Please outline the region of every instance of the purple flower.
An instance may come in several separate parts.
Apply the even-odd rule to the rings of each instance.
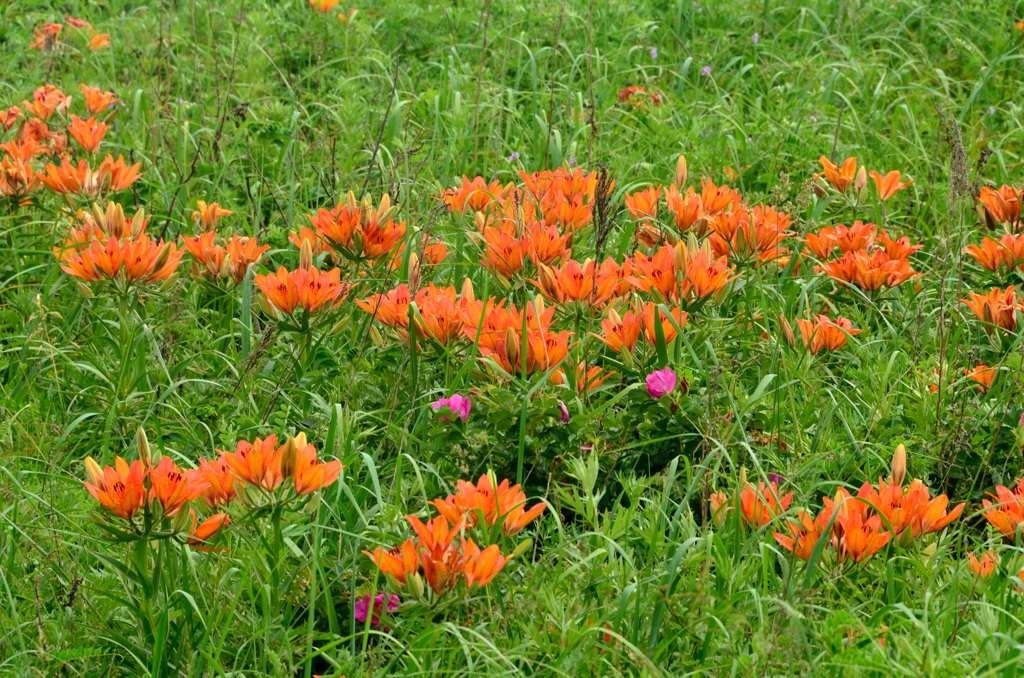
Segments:
[[[520,155],[518,151],[515,151],[509,156],[508,161],[511,162],[515,162],[519,160],[520,159]]]
[[[771,483],[775,483],[776,485],[782,483],[785,479],[783,475],[773,473],[769,473],[768,478]]]
[[[464,421],[467,420],[472,406],[470,398],[458,394],[454,394],[449,398],[443,398],[431,404],[431,408],[436,412],[442,407],[447,407],[453,415]],[[450,421],[450,417],[442,416],[441,421]]]
[[[576,157],[571,157],[567,160],[570,167],[571,167],[575,166],[577,161]]]
[[[654,371],[646,377],[647,391],[652,398],[659,399],[667,395],[676,389],[677,382],[677,378],[675,373],[669,367],[663,369]]]
[[[356,600],[354,604],[354,615],[356,620],[365,623],[369,614],[371,626],[381,627],[381,619],[388,613],[398,610],[401,605],[401,600],[397,595],[380,593],[374,598],[371,611],[371,598],[369,594]],[[383,626],[383,631],[389,632],[391,627]]]
[[[704,76],[710,76],[711,74],[711,67],[712,66],[708,65],[702,68],[701,73]]]
[[[560,422],[565,423],[569,422],[570,418],[569,412],[566,406],[560,398],[557,402],[561,413],[559,420]]]
[[[658,55],[658,51],[657,48],[653,48],[649,51],[652,59],[657,59]]]
[[[988,110],[989,114],[992,115],[995,113],[995,108],[994,106],[990,106]]]
[[[752,37],[753,43],[753,44],[757,45],[759,41],[759,34],[758,32],[754,32]]]

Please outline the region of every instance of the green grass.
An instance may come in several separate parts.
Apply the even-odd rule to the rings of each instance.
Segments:
[[[856,219],[883,222],[875,204],[853,211],[810,191],[819,156],[856,157],[871,170],[899,169],[915,182],[889,201],[886,228],[926,247],[911,260],[925,274],[882,302],[838,292],[804,260],[800,270],[746,269],[725,300],[694,313],[678,339],[642,368],[669,363],[690,382],[676,412],[647,396],[641,367],[624,364],[585,333],[600,333],[600,317],[584,318],[571,351],[619,373],[586,397],[542,378],[497,380],[467,347],[443,353],[423,344],[410,351],[346,299],[308,352],[260,310],[253,284],[223,296],[189,278],[187,255],[176,283],[126,313],[104,293],[87,300],[50,254],[66,227],[65,202],[45,190],[31,207],[0,206],[0,674],[21,676],[718,675],[1018,676],[1024,671],[1024,597],[1017,592],[1021,541],[1004,545],[977,512],[986,493],[1023,475],[1021,334],[990,339],[959,298],[1021,282],[1021,272],[994,278],[959,251],[989,234],[977,222],[973,195],[981,185],[1021,184],[1023,2],[924,1],[704,2],[679,1],[363,3],[349,22],[311,12],[306,0],[154,3],[0,1],[0,111],[51,81],[81,103],[78,82],[114,91],[122,101],[103,151],[142,162],[143,179],[115,197],[130,212],[145,207],[153,236],[192,235],[196,199],[230,208],[226,229],[272,246],[255,274],[299,263],[287,234],[352,192],[390,195],[409,227],[409,243],[433,232],[453,253],[424,277],[441,287],[472,279],[478,299],[498,294],[520,307],[535,288],[521,281],[506,291],[477,264],[482,249],[435,198],[464,175],[511,181],[527,172],[567,165],[607,169],[616,181],[613,205],[651,183],[669,185],[679,153],[688,158],[691,186],[704,176],[791,213],[797,234]],[[277,542],[270,517],[232,513],[235,524],[210,554],[163,545],[163,588],[144,613],[145,575],[116,567],[132,561],[131,546],[104,541],[94,501],[82,487],[84,459],[134,458],[140,425],[155,452],[189,468],[246,438],[306,433],[321,455],[343,461],[342,478],[303,512],[291,513]],[[890,544],[865,565],[797,561],[771,537],[783,521],[759,530],[712,522],[706,502],[712,491],[780,472],[797,508],[818,509],[821,497],[885,476],[896,444],[909,450],[909,474],[968,509],[949,529],[903,548]],[[427,610],[390,585],[361,551],[399,543],[411,534],[404,515],[434,516],[425,503],[490,470],[523,483],[550,510],[502,550],[533,540],[487,587]],[[827,310],[864,330],[834,354],[809,357],[782,344],[778,321]],[[69,14],[88,20],[113,43],[103,50],[48,55],[27,48],[34,28]],[[353,600],[376,591],[398,592],[407,603],[385,634],[353,619]],[[440,422],[428,404],[453,392],[473,393],[473,412],[466,424]],[[664,105],[637,110],[616,103],[619,90],[631,84],[664,93]],[[965,555],[989,548],[1005,560],[987,584],[970,574]],[[631,249],[632,220],[621,210],[604,253],[620,260]],[[375,269],[352,296],[387,291],[407,275],[407,261],[397,273]],[[962,374],[980,361],[1001,369],[990,393],[982,395]],[[957,192],[957,134],[965,151],[967,191]],[[594,256],[593,234],[585,232],[572,247],[576,259]],[[924,376],[942,370],[941,396],[928,395]],[[572,416],[559,422],[559,398]]]

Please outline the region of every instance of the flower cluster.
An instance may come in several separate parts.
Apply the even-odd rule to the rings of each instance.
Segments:
[[[489,529],[500,524],[500,532],[507,536],[515,535],[542,514],[546,507],[542,503],[526,509],[526,497],[518,485],[510,485],[507,479],[497,485],[494,478],[485,475],[475,484],[459,480],[456,494],[430,502],[441,514],[424,523],[415,515],[406,518],[416,535],[389,551],[379,547],[372,552],[363,551],[389,579],[393,586],[408,589],[419,598],[425,599],[424,579],[436,598],[443,598],[461,582],[471,591],[488,584],[514,556],[503,556],[496,542],[482,549],[472,539],[466,537],[467,531],[475,530],[478,535],[489,538]]]
[[[885,228],[879,233],[875,224],[858,221],[849,227],[843,225],[823,227],[815,233],[807,233],[802,240],[808,248],[822,263],[813,267],[816,272],[825,274],[842,287],[857,286],[866,291],[872,292],[883,287],[893,288],[922,274],[912,268],[909,257],[924,246],[912,244],[906,236],[895,239],[891,238]],[[839,255],[832,259],[828,258],[834,255]]]
[[[28,48],[48,53],[62,49],[68,46],[67,37],[72,36],[74,40],[84,41],[84,45],[91,51],[95,51],[110,45],[110,34],[100,34],[89,22],[82,19],[69,16],[65,16],[64,23],[52,22],[45,24],[40,28],[33,29],[34,37]]]

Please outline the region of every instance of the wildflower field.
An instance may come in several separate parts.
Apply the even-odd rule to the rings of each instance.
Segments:
[[[967,676],[1024,676],[1024,293],[1024,165],[1024,2],[1017,0],[632,0],[341,2],[337,0],[111,2],[0,0],[0,675],[9,676]]]

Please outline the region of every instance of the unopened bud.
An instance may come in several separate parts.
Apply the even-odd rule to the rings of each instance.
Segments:
[[[466,301],[475,301],[475,296],[473,284],[471,279],[466,278],[462,284],[461,295],[461,300]]]
[[[333,325],[328,334],[331,336],[335,336],[343,331],[350,323],[351,319],[351,315],[346,315]]]
[[[420,601],[424,601],[425,597],[425,587],[421,576],[417,573],[408,574],[406,578],[407,587],[415,598]]]
[[[217,280],[225,278],[230,276],[232,263],[230,257],[225,257],[222,261],[219,269],[217,272]]]
[[[151,452],[150,447],[146,433],[143,427],[140,425],[137,429],[136,438],[139,457],[143,464],[147,468],[152,468],[152,463]]]
[[[90,483],[95,486],[102,489],[104,488],[103,472],[102,470],[92,457],[86,457],[85,462],[86,473]]]
[[[382,348],[385,344],[384,340],[382,336],[376,326],[371,326],[369,330],[371,339],[377,348]]]
[[[560,291],[560,286],[555,272],[549,267],[542,263],[538,263],[538,282],[543,293],[557,302],[561,302]]]
[[[178,274],[176,272],[175,274],[166,279],[163,283],[158,289],[158,293],[165,293],[172,289],[176,282],[178,278]]]
[[[167,242],[161,248],[154,262],[152,271],[155,272],[159,271],[168,263],[173,243]]]
[[[86,299],[90,299],[94,298],[94,294],[91,289],[87,285],[80,281],[76,279],[76,286],[80,294]]]
[[[391,204],[389,195],[385,192],[382,197],[377,211],[379,215],[383,214],[389,211]]]
[[[289,437],[282,447],[280,458],[281,460],[281,477],[287,479],[292,477],[296,468],[297,454],[299,442],[296,437]],[[303,439],[301,442],[305,442],[304,434],[300,434]]]
[[[687,180],[687,162],[685,156],[681,154],[678,159],[675,171],[675,185],[681,189],[685,184]]]
[[[521,344],[520,337],[513,328],[506,329],[505,342],[505,351],[506,357],[511,366],[515,369],[520,366],[521,352]]]
[[[779,314],[779,320],[781,332],[784,339],[791,347],[795,347],[796,341],[794,332],[788,320],[781,314]]]
[[[891,480],[898,485],[902,486],[906,473],[906,467],[907,461],[905,445],[899,444],[896,448],[893,455],[891,463]]]
[[[191,510],[187,511],[182,508],[175,514],[171,529],[176,532],[189,532],[190,524],[194,518],[194,514]]]
[[[411,291],[417,290],[422,282],[421,275],[420,261],[418,255],[414,252],[409,253],[408,270],[408,285]]]
[[[278,317],[276,310],[266,296],[262,293],[257,296],[259,305],[265,315],[275,319]]]
[[[898,543],[901,548],[908,548],[913,542],[913,531],[910,527],[906,527],[900,534],[898,538]]]
[[[520,556],[531,548],[533,544],[533,539],[528,538],[518,544],[513,553],[509,556],[507,560],[511,560],[516,558]]]
[[[739,475],[739,488],[745,488],[747,484],[747,473],[745,467],[741,467]]]
[[[134,216],[131,222],[131,233],[134,238],[141,234],[146,221],[144,209],[139,209]],[[123,211],[121,211],[120,205],[118,205],[119,215],[120,218],[123,222]]]
[[[358,208],[358,204],[355,197],[354,192],[348,191],[346,198],[346,205],[350,212],[355,212]]]
[[[486,225],[486,221],[485,217],[483,213],[478,211],[474,216],[474,222],[476,227],[478,231],[483,231]]]
[[[299,268],[308,271],[312,270],[313,264],[313,258],[312,247],[309,239],[303,239],[301,243],[300,250]]]
[[[865,166],[861,165],[855,177],[854,184],[854,188],[859,191],[867,187],[867,175]]]

